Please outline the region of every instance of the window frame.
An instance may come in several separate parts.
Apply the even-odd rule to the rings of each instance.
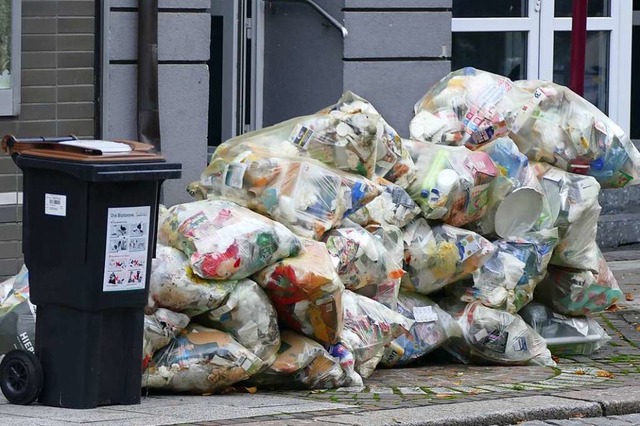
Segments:
[[[19,115],[20,109],[21,75],[21,38],[22,34],[21,15],[21,0],[12,0],[11,5],[11,68],[11,87],[6,89],[0,89],[0,117],[13,116]]]

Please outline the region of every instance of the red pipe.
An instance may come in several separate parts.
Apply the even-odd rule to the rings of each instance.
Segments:
[[[586,42],[586,30],[587,18],[588,0],[573,0],[572,11],[571,51],[570,64],[570,81],[569,88],[579,95],[583,95],[584,91],[585,62]]]

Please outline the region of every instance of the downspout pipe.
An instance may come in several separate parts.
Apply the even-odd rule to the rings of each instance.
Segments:
[[[158,0],[140,0],[138,14],[138,55],[137,78],[137,132],[139,141],[153,145],[157,152],[161,152],[160,124],[158,91]]]
[[[582,96],[584,92],[585,66],[586,42],[586,35],[588,0],[573,0],[572,10],[571,45],[570,68],[570,81],[569,86],[572,91]]]

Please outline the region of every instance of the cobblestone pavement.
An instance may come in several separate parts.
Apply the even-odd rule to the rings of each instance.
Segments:
[[[306,419],[366,411],[418,407],[474,401],[511,398],[526,396],[560,396],[568,390],[589,389],[602,389],[640,383],[640,293],[638,289],[636,276],[630,277],[624,269],[617,268],[615,272],[620,279],[622,290],[632,294],[615,309],[596,316],[612,339],[596,353],[589,356],[574,356],[559,359],[557,368],[530,366],[513,367],[495,366],[471,366],[452,364],[450,358],[435,354],[427,363],[411,368],[384,370],[376,370],[363,387],[334,389],[330,390],[278,392],[280,395],[325,402],[332,402],[349,405],[353,408],[257,417],[243,419],[244,424],[280,420],[285,424],[300,424]],[[561,425],[619,424],[613,423],[543,423],[538,425]],[[237,420],[204,423],[211,426],[230,424],[239,424]],[[628,417],[635,422],[630,424],[640,424],[640,417]],[[536,422],[529,422],[531,426]]]
[[[627,415],[591,418],[579,418],[564,420],[531,421],[517,424],[520,426],[633,426],[640,425],[640,414],[631,414]]]

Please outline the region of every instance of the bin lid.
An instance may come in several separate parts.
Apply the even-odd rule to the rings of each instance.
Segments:
[[[93,163],[98,162],[124,162],[165,161],[163,156],[155,151],[153,145],[127,140],[116,140],[112,141],[96,140],[79,140],[75,137],[51,138],[33,138],[19,139],[7,134],[2,140],[2,150],[11,155],[31,156],[70,161],[89,162]]]

